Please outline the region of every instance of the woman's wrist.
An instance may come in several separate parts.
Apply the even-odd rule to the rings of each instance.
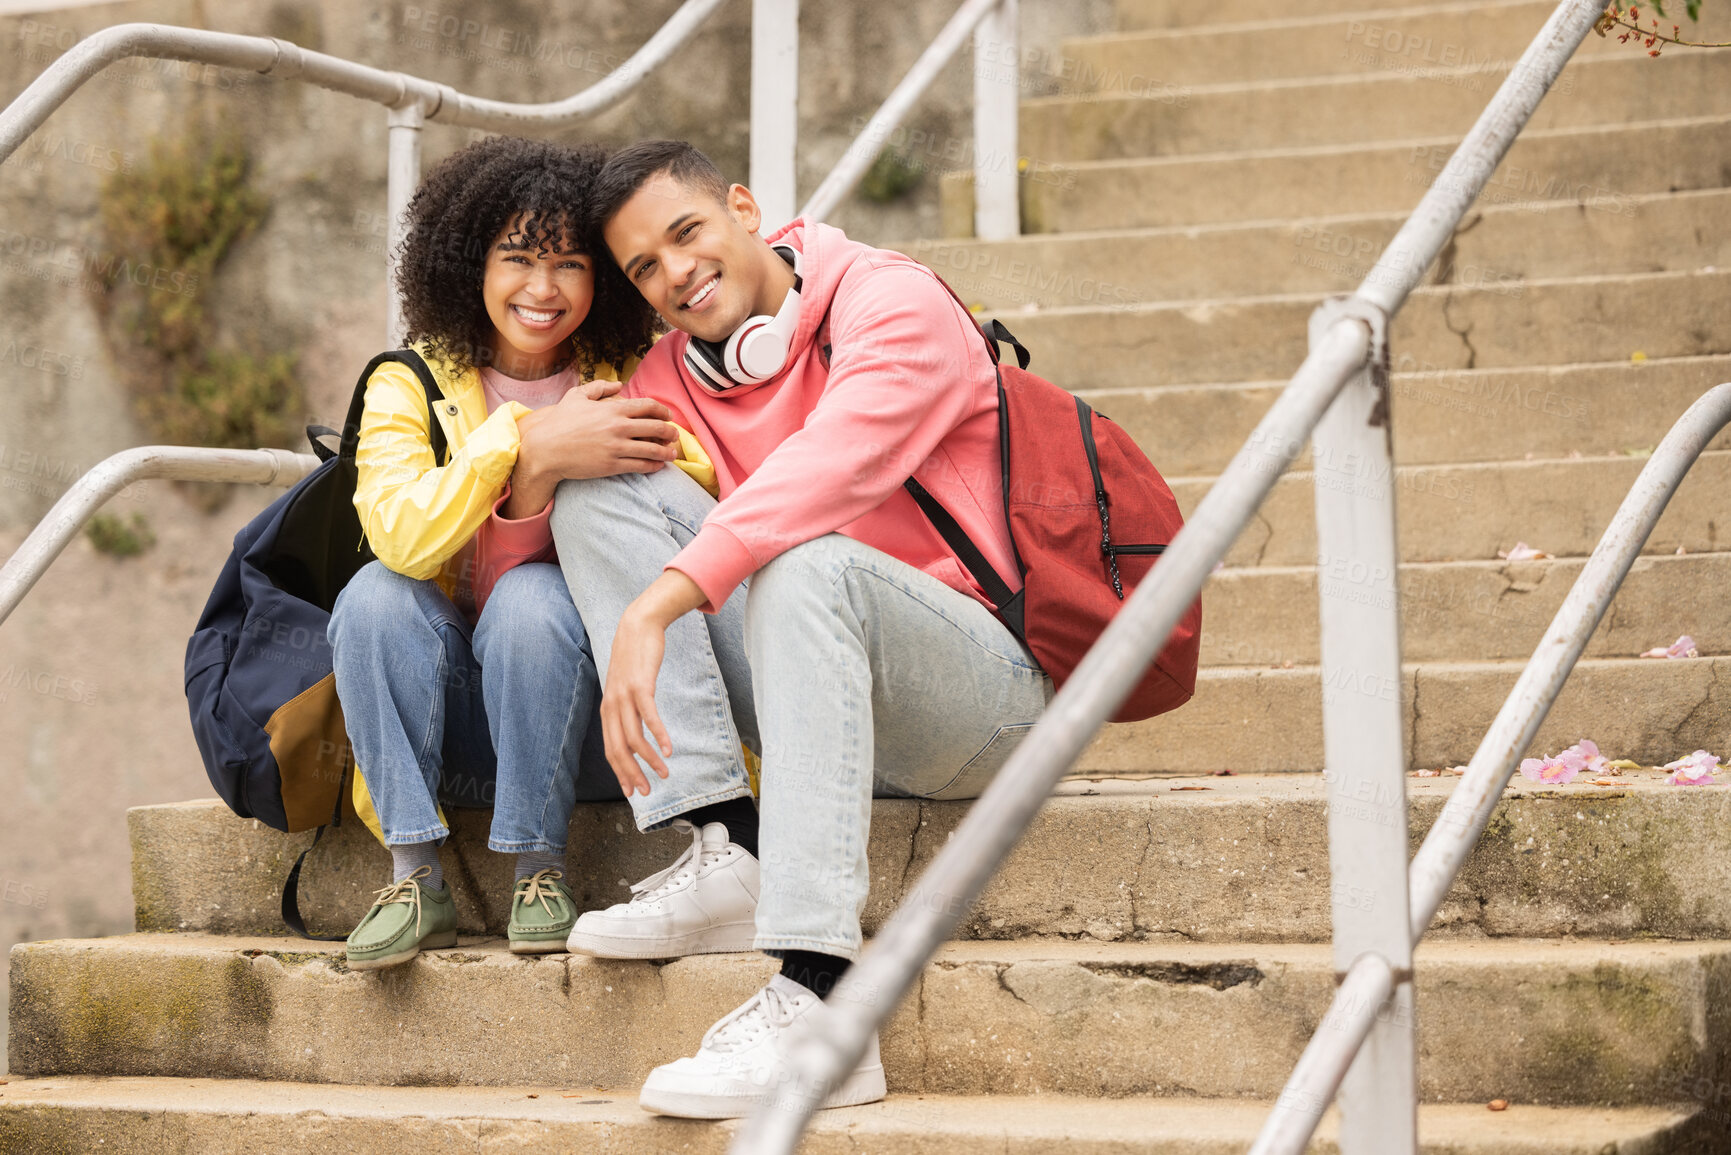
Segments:
[[[537,516],[547,507],[554,495],[558,480],[524,468],[520,461],[511,478],[511,492],[499,510],[500,516],[508,520],[520,520]]]

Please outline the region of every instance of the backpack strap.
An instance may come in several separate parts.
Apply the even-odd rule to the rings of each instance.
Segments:
[[[943,539],[996,607],[1000,619],[1021,640],[1026,641],[1022,591],[1011,594],[1010,588],[950,513],[914,478],[910,477],[903,484]],[[982,325],[965,303],[943,277],[928,268],[985,340],[997,377],[1000,460],[1006,521],[1009,515],[1010,455],[1007,403],[1001,371],[996,368],[1001,362],[1000,342],[1008,343],[1015,351],[1018,367],[1026,371],[1031,361],[1031,353],[998,319]],[[1012,533],[1010,540],[1012,555],[1020,571],[1023,567]]]
[[[428,407],[429,431],[435,466],[444,464],[449,445],[434,408],[445,397],[436,379],[423,357],[412,347],[379,353],[364,368],[357,382],[341,434],[339,455],[352,460],[358,448],[360,427],[368,384],[375,370],[383,364],[393,362],[404,364],[412,370],[423,387]],[[314,427],[309,427],[308,433],[311,440]],[[320,448],[315,440],[315,453]]]
[[[302,867],[308,855],[322,837],[326,827],[322,825],[316,829],[314,840],[298,856],[283,885],[281,899],[281,916],[285,926],[300,937],[318,941],[345,941],[346,935],[322,935],[309,933],[299,908],[299,880]]]
[[[1026,641],[1022,592],[1013,592],[952,515],[911,475],[902,484],[996,609],[1000,619],[1018,638]],[[1019,367],[1025,370],[1031,361],[1031,353],[996,318],[987,326],[982,326],[954,290],[939,274],[926,267],[962,310],[985,341],[995,369],[1000,360],[999,341],[1007,342],[1015,350]],[[1001,467],[1005,501],[1005,515],[1008,519],[1009,459],[1007,412],[1001,373],[997,373]],[[815,334],[825,368],[829,368],[832,348],[828,332],[828,308]],[[1012,553],[1019,570],[1022,563],[1011,538]]]
[[[981,326],[981,330],[991,347],[994,361],[999,360],[1000,351],[997,344],[1001,341],[1008,344],[1015,350],[1018,367],[1023,370],[1027,370],[1031,362],[1031,353],[1010,331],[1000,320],[995,318],[987,325]]]
[[[1012,593],[1008,585],[989,562],[950,513],[915,478],[909,477],[903,486],[920,507],[939,534],[978,583],[988,598],[997,609],[1000,619],[1017,637],[1025,640],[1021,592]]]
[[[307,427],[309,441],[322,462],[339,455],[352,463],[357,451],[366,393],[374,372],[383,364],[393,362],[408,365],[422,385],[427,405],[430,442],[436,466],[443,463],[448,453],[448,441],[434,407],[444,399],[443,392],[424,358],[412,347],[380,353],[370,360],[359,376],[341,433],[323,426],[311,425]],[[306,859],[329,825],[340,825],[344,797],[347,790],[347,767],[331,822],[318,827],[311,843],[300,853],[284,881],[281,894],[280,913],[286,927],[301,937],[318,941],[344,941],[347,935],[317,935],[308,932],[299,905],[299,885],[301,872]],[[319,439],[339,435],[339,449],[334,455]]]
[[[344,801],[349,788],[348,771],[346,766],[339,787],[338,795],[331,822],[319,826],[311,843],[301,852],[284,881],[281,894],[280,913],[285,926],[300,937],[318,941],[346,941],[346,935],[316,935],[308,932],[299,905],[299,881],[303,864],[313,848],[317,845],[328,826],[341,824]]]
[[[1001,321],[995,318],[988,324],[981,324],[972,311],[942,276],[928,266],[927,269],[957,303],[986,341],[992,360],[996,363],[1001,361],[1000,342],[1009,344],[1015,351],[1018,368],[1027,370],[1031,362],[1031,353],[1010,331]]]

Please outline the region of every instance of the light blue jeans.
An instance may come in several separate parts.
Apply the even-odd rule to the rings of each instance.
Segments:
[[[357,573],[336,600],[329,631],[337,689],[357,763],[372,799],[387,846],[443,840],[450,832],[439,818],[437,803],[494,809],[488,846],[501,852],[563,851],[575,802],[618,799],[622,793],[605,759],[598,716],[600,689],[588,637],[557,565],[527,563],[502,575],[473,629],[434,581],[410,579],[374,561]]]
[[[869,889],[867,851],[872,797],[976,798],[1047,706],[1052,684],[1020,642],[986,608],[919,570],[845,536],[831,534],[795,547],[766,565],[714,615],[688,614],[670,627],[656,702],[674,748],[665,782],[650,772],[651,794],[631,797],[639,828],[651,829],[696,806],[749,793],[738,741],[743,737],[762,753],[760,854],[762,877],[755,946],[773,953],[799,948],[854,959],[861,945],[859,916]],[[561,483],[551,521],[561,563],[591,637],[603,680],[616,626],[625,608],[695,534],[715,502],[683,472],[669,468],[653,473]]]

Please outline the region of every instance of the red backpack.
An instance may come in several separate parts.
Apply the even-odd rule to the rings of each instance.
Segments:
[[[1006,516],[1024,588],[1014,595],[950,514],[914,478],[904,485],[995,606],[999,619],[1023,641],[1060,688],[1184,523],[1174,496],[1156,468],[1123,429],[1064,389],[1026,371],[1031,355],[998,320],[981,330],[997,363],[1000,340],[1016,349],[1017,368],[997,364],[1000,445]],[[1183,705],[1195,692],[1202,607],[1198,598],[1112,720],[1120,722],[1148,719]]]

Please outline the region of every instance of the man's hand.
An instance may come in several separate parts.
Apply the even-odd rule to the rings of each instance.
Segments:
[[[695,582],[677,570],[664,571],[623,613],[614,638],[600,711],[607,758],[626,796],[650,793],[650,783],[636,761],[639,756],[664,780],[669,772],[664,760],[674,751],[655,704],[656,681],[665,651],[666,629],[682,615],[702,606],[708,599]],[[653,745],[645,735],[645,726],[654,739]]]
[[[517,420],[521,442],[512,479],[512,492],[501,512],[508,520],[534,516],[546,508],[560,480],[653,472],[678,456],[678,433],[665,406],[649,398],[619,399],[612,397],[622,388],[617,382],[592,382],[569,390],[557,404],[527,414]]]

